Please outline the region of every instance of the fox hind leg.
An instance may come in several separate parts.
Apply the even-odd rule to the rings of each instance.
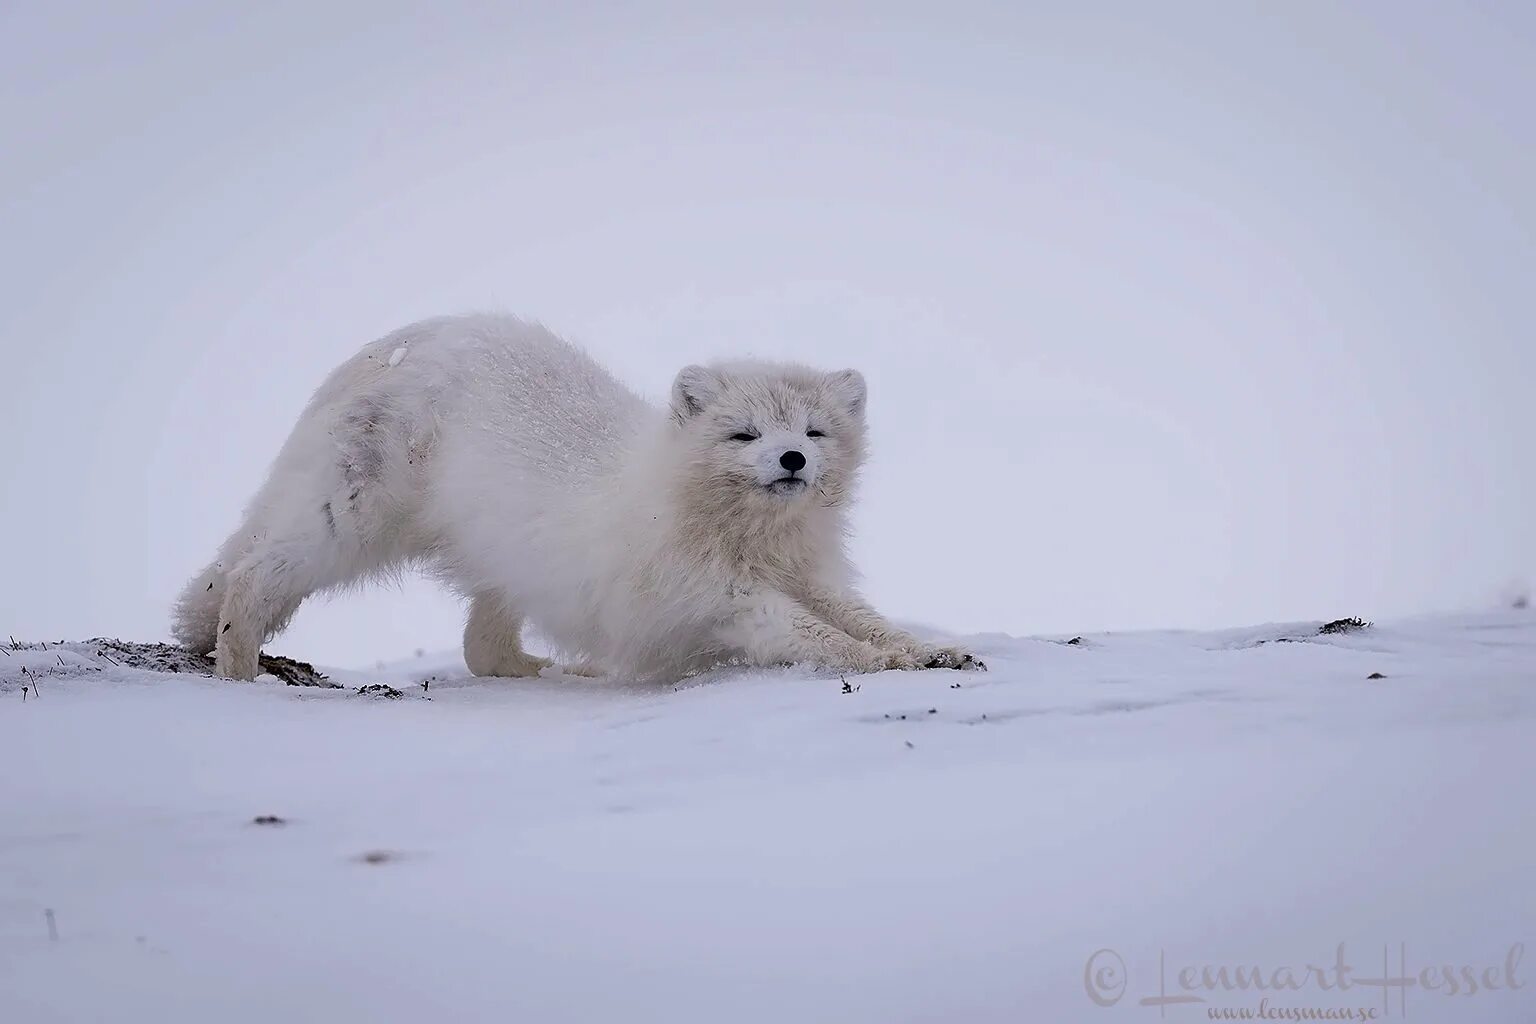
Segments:
[[[251,680],[257,675],[260,648],[263,641],[283,628],[306,597],[329,581],[315,578],[313,553],[293,544],[263,542],[239,562],[224,578],[223,597],[214,652],[216,672],[225,678]]]
[[[522,617],[498,594],[480,593],[473,596],[464,635],[464,653],[466,664],[475,676],[514,677],[536,676],[552,664],[550,660],[528,654],[523,648],[521,639]]]
[[[222,593],[214,650],[217,674],[229,678],[250,680],[257,674],[261,644],[285,628],[305,598],[315,592],[341,586],[373,573],[385,572],[400,560],[380,539],[354,527],[350,514],[344,521],[330,500],[296,523],[270,533],[262,532],[256,542],[216,584],[213,594]]]

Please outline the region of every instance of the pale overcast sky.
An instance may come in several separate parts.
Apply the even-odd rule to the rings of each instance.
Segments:
[[[170,601],[230,529],[313,387],[362,342],[423,315],[497,308],[544,320],[658,399],[685,362],[745,353],[861,368],[870,380],[873,451],[854,541],[870,595],[891,614],[964,631],[1044,632],[1225,625],[1354,614],[1377,618],[1487,605],[1536,572],[1531,403],[1536,379],[1536,5],[1474,2],[561,5],[469,3],[0,4],[0,427],[9,440],[0,477],[0,631],[22,638],[165,637]],[[422,582],[312,602],[272,650],[336,665],[458,645],[457,601]]]

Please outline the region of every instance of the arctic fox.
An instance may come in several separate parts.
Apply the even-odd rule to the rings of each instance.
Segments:
[[[676,377],[667,411],[646,403],[578,349],[536,324],[505,316],[476,315],[425,320],[372,343],[332,373],[307,405],[237,529],[177,602],[173,632],[184,647],[215,655],[217,673],[233,679],[255,678],[260,645],[283,629],[307,595],[415,565],[437,576],[470,601],[463,654],[476,676],[535,676],[551,662],[525,652],[520,636],[525,617],[584,672],[675,678],[722,662],[807,663],[842,672],[983,665],[963,649],[927,645],[883,619],[855,593],[844,547],[845,515],[865,447],[865,381],[855,370],[824,373],[797,365],[750,362],[685,367]]]

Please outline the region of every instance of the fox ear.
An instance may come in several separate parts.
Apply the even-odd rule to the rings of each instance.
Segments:
[[[722,387],[721,378],[716,372],[706,367],[694,364],[684,367],[677,375],[672,388],[671,409],[674,419],[681,425],[701,412],[718,397]]]
[[[864,377],[857,370],[847,369],[826,375],[824,386],[829,396],[840,403],[856,417],[863,418],[867,396],[867,387]]]

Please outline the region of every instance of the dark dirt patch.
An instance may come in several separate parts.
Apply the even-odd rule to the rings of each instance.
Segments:
[[[211,677],[215,675],[213,657],[192,652],[175,645],[160,643],[137,643],[105,638],[95,638],[86,642],[88,646],[95,647],[95,655],[113,664],[165,673],[187,673]],[[288,685],[333,688],[342,688],[308,663],[276,655],[262,655],[259,660],[260,671],[272,675]]]
[[[340,684],[335,683],[308,663],[280,656],[262,655],[259,660],[260,670],[281,679],[286,685],[299,686],[316,686],[328,688],[341,688]]]
[[[378,683],[361,686],[357,691],[360,695],[392,700],[402,699],[404,695],[401,691],[387,684]]]
[[[1356,617],[1348,617],[1325,622],[1313,631],[1296,633],[1269,638],[1259,639],[1242,645],[1248,647],[1258,647],[1270,643],[1293,643],[1306,642],[1321,636],[1340,635],[1364,631],[1372,628],[1372,622]]]

